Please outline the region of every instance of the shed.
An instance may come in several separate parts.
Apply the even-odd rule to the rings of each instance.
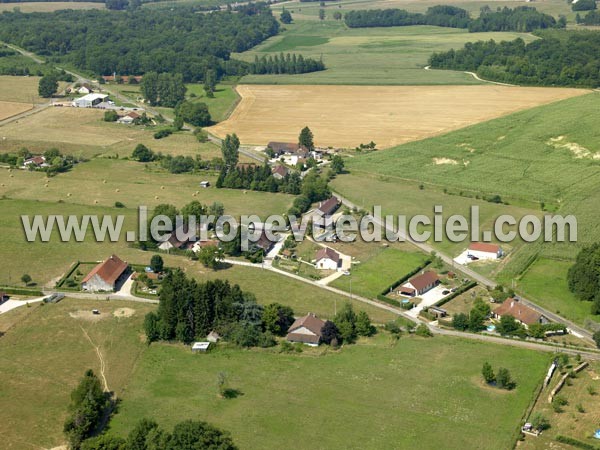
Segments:
[[[209,348],[211,343],[206,341],[202,341],[204,342],[195,342],[192,346],[192,352],[196,353],[199,352],[204,352],[208,351]]]
[[[214,343],[218,342],[221,338],[219,334],[215,331],[213,330],[207,335],[206,340],[209,342]]]
[[[210,182],[208,181],[201,181],[200,183],[200,187],[205,188],[211,187],[210,186]]]

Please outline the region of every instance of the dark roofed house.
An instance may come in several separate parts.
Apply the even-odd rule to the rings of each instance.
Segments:
[[[333,196],[325,201],[320,202],[318,208],[317,208],[324,216],[328,216],[334,213],[338,208],[340,203],[337,197]]]
[[[341,259],[339,253],[332,249],[323,247],[318,250],[316,254],[316,265],[317,269],[337,270]]]
[[[521,303],[518,299],[512,298],[507,298],[500,306],[493,311],[493,317],[500,320],[502,316],[508,315],[514,317],[517,321],[526,326],[538,323],[543,324],[550,322],[544,315]]]
[[[49,165],[46,163],[46,159],[45,157],[41,155],[37,155],[27,159],[23,161],[23,167],[27,167],[31,166],[36,167],[46,167]]]
[[[256,242],[252,243],[252,241],[250,244],[252,248],[256,251],[257,250],[263,250],[264,254],[266,255],[273,246],[275,244],[267,237],[265,229],[264,231],[263,229],[259,238]]]
[[[272,173],[275,179],[283,179],[289,172],[289,171],[285,166],[281,165],[277,165],[272,169]]]
[[[308,313],[306,316],[296,319],[289,329],[286,337],[287,341],[296,343],[303,343],[312,346],[318,346],[322,336],[322,330],[325,322],[317,317],[312,313]]]
[[[269,142],[266,146],[273,151],[276,157],[280,156],[284,154],[296,155],[304,157],[307,157],[310,151],[303,145],[296,143],[274,142]]]
[[[82,281],[82,289],[88,291],[114,291],[118,283],[124,279],[128,271],[128,264],[115,255],[113,255],[93,268]]]
[[[440,283],[439,277],[437,275],[434,271],[426,271],[421,274],[412,278],[408,282],[401,286],[398,292],[400,295],[404,295],[411,296],[421,295],[427,292],[436,286]]]

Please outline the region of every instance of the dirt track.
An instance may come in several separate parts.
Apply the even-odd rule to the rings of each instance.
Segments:
[[[579,89],[512,87],[492,85],[469,86],[319,86],[240,85],[237,89],[242,99],[229,119],[207,129],[220,137],[236,132],[244,144],[264,145],[270,141],[286,141],[295,142],[301,128],[308,125],[315,135],[316,145],[326,146],[354,147],[361,143],[376,142],[381,149],[439,134],[521,110],[590,92]]]

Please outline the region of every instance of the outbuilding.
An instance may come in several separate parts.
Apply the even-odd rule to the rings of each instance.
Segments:
[[[204,342],[195,342],[192,346],[192,352],[196,353],[201,352],[207,352],[210,347],[211,343],[207,341],[202,341]]]
[[[80,107],[87,108],[94,107],[106,101],[109,96],[105,94],[91,93],[73,101],[73,107]]]

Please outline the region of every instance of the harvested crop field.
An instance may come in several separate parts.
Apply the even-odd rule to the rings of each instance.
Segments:
[[[270,141],[296,141],[301,128],[309,125],[315,136],[315,144],[323,146],[354,147],[360,144],[375,141],[380,149],[436,135],[532,107],[584,94],[590,91],[579,89],[514,87],[492,85],[462,86],[318,86],[240,85],[237,89],[242,99],[230,118],[208,129],[219,137],[235,132],[245,144],[263,145]]]
[[[28,111],[32,109],[32,105],[30,104],[14,102],[0,101],[0,120],[3,120],[24,112]]]

